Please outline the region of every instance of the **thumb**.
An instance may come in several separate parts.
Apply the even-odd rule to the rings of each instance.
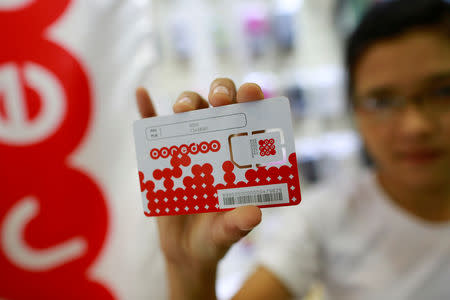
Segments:
[[[219,250],[226,250],[235,243],[250,232],[255,227],[261,222],[261,217],[262,217],[260,208],[253,206],[246,206],[244,207],[239,207],[223,214],[217,219],[213,227],[212,234],[212,240]]]
[[[156,112],[150,97],[146,89],[142,87],[138,87],[136,91],[136,101],[137,105],[140,115],[144,118],[156,116]]]

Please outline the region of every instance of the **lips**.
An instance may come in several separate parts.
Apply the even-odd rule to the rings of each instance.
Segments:
[[[409,150],[398,153],[400,159],[406,162],[414,164],[424,164],[431,163],[437,160],[443,156],[445,152],[437,149],[412,149],[414,150]]]

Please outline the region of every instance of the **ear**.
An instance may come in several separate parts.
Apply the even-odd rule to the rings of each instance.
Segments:
[[[8,25],[8,27],[14,28],[15,33],[19,35],[23,32],[24,35],[34,31],[39,34],[47,28],[51,24],[61,16],[68,6],[71,0],[60,0],[56,1],[52,0],[35,0],[21,8],[8,10],[0,10],[0,25]]]

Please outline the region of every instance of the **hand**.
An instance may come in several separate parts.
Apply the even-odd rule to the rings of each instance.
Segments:
[[[229,212],[207,213],[194,215],[172,216],[163,216],[157,218],[161,247],[166,259],[170,289],[171,299],[214,299],[215,272],[218,263],[232,245],[250,232],[261,220],[261,212],[259,208],[254,206],[238,207]],[[208,99],[211,106],[220,106],[240,102],[260,100],[264,98],[262,91],[258,85],[250,83],[243,84],[237,92],[234,83],[229,79],[221,78],[214,80],[211,84]],[[181,94],[172,109],[176,113],[184,112],[209,107],[208,102],[197,93],[185,91]],[[139,88],[136,92],[137,104],[142,118],[156,116],[150,97],[145,89]]]

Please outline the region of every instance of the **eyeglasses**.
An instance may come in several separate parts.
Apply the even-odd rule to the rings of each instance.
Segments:
[[[421,109],[422,112],[431,117],[438,117],[449,112],[450,112],[450,83],[446,83],[442,85],[427,89],[417,94],[417,96],[409,98],[396,95],[380,95],[364,97],[354,100],[354,107],[357,112],[365,113],[367,117],[370,117],[376,120],[390,120],[400,115],[400,114],[408,104],[414,104]]]

